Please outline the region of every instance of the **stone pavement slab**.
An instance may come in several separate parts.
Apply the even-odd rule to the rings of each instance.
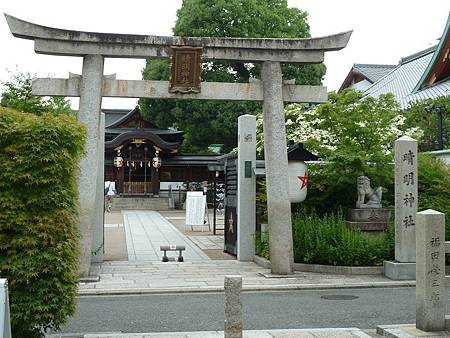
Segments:
[[[124,224],[126,236],[126,241],[129,261],[161,261],[163,253],[159,250],[161,245],[183,245],[187,248],[183,253],[184,260],[193,261],[209,261],[209,257],[186,236],[156,211],[138,210],[125,210],[123,213]],[[178,255],[178,252],[168,252],[169,257]]]
[[[406,338],[427,337],[437,338],[444,337],[450,337],[450,331],[432,332],[427,332],[417,329],[415,324],[397,324],[395,325],[381,325],[377,327],[377,333],[382,336],[386,337],[397,338]]]
[[[313,289],[382,287],[415,286],[415,281],[392,281],[381,275],[342,275],[305,272],[296,273],[288,276],[270,276],[270,271],[252,262],[245,262],[233,260],[207,260],[201,261],[170,262],[150,261],[136,261],[132,262],[122,261],[100,263],[92,265],[91,273],[100,277],[100,281],[88,283],[79,283],[79,295],[163,293],[198,292],[223,292],[224,277],[230,275],[240,275],[243,279],[243,291]]]
[[[299,329],[271,330],[244,330],[243,335],[244,338],[372,338],[361,330],[356,328],[331,328],[329,329]],[[88,334],[84,335],[84,338],[223,338],[224,334],[223,331],[200,331],[198,332],[153,333],[121,334]]]
[[[189,238],[191,240],[201,249],[204,250],[223,250],[224,248],[224,236],[222,235],[200,236],[194,236],[190,235]]]

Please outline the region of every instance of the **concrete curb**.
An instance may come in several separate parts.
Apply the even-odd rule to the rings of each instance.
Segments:
[[[382,337],[395,338],[413,338],[420,337],[424,338],[426,337],[441,338],[450,337],[450,331],[427,332],[417,329],[415,324],[395,324],[393,325],[381,325],[377,326],[376,333]]]
[[[309,337],[348,337],[371,338],[371,336],[357,328],[322,328],[320,329],[288,329],[266,330],[243,330],[243,336],[247,338],[262,338],[285,337],[296,337],[300,338]],[[127,333],[114,335],[102,334],[85,334],[83,338],[152,338],[150,337],[159,338],[224,338],[224,331],[198,331],[196,332],[170,332],[148,333]]]
[[[283,291],[306,290],[342,289],[365,288],[410,287],[415,287],[415,281],[392,281],[388,282],[376,282],[339,284],[335,283],[327,284],[276,285],[243,285],[243,292],[264,291]],[[203,287],[185,287],[163,288],[159,289],[151,288],[108,289],[87,289],[78,291],[78,297],[89,296],[123,295],[160,294],[206,293],[222,293],[224,290],[223,286],[219,287],[213,286],[205,286]]]
[[[379,275],[383,274],[383,266],[338,266],[326,265],[314,264],[294,263],[294,271],[304,272],[323,273],[331,274],[354,275]],[[271,262],[265,258],[255,255],[253,261],[258,265],[262,267],[267,269],[271,269]]]

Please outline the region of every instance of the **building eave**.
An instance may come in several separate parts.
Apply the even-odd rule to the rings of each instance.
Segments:
[[[446,45],[449,38],[450,28],[450,13],[449,13],[444,31],[442,35],[438,45],[435,51],[431,60],[422,76],[413,90],[412,93],[415,93],[421,90],[432,72],[433,69],[440,58],[440,57],[444,51],[443,49]],[[448,63],[448,57],[447,60]]]

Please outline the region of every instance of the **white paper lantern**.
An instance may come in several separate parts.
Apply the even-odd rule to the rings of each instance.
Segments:
[[[117,156],[115,157],[114,158],[114,166],[118,168],[121,168],[123,165],[124,160],[123,159],[121,156]]]
[[[154,157],[152,160],[152,166],[157,169],[161,167],[162,163],[162,161],[160,157]]]
[[[289,161],[288,164],[289,188],[289,197],[291,203],[297,203],[301,202],[305,200],[307,195],[307,190],[308,176],[306,163],[302,161]]]

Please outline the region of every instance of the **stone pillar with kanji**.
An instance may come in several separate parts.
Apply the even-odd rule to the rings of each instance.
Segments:
[[[418,181],[417,158],[417,141],[404,135],[395,142],[395,260],[399,262],[410,263],[414,263],[416,259],[415,237],[416,227],[416,217],[418,201]]]
[[[384,274],[388,277],[395,280],[411,280],[415,279],[416,243],[416,215],[418,208],[418,188],[417,141],[408,136],[404,136],[395,141],[395,261],[384,261]]]

